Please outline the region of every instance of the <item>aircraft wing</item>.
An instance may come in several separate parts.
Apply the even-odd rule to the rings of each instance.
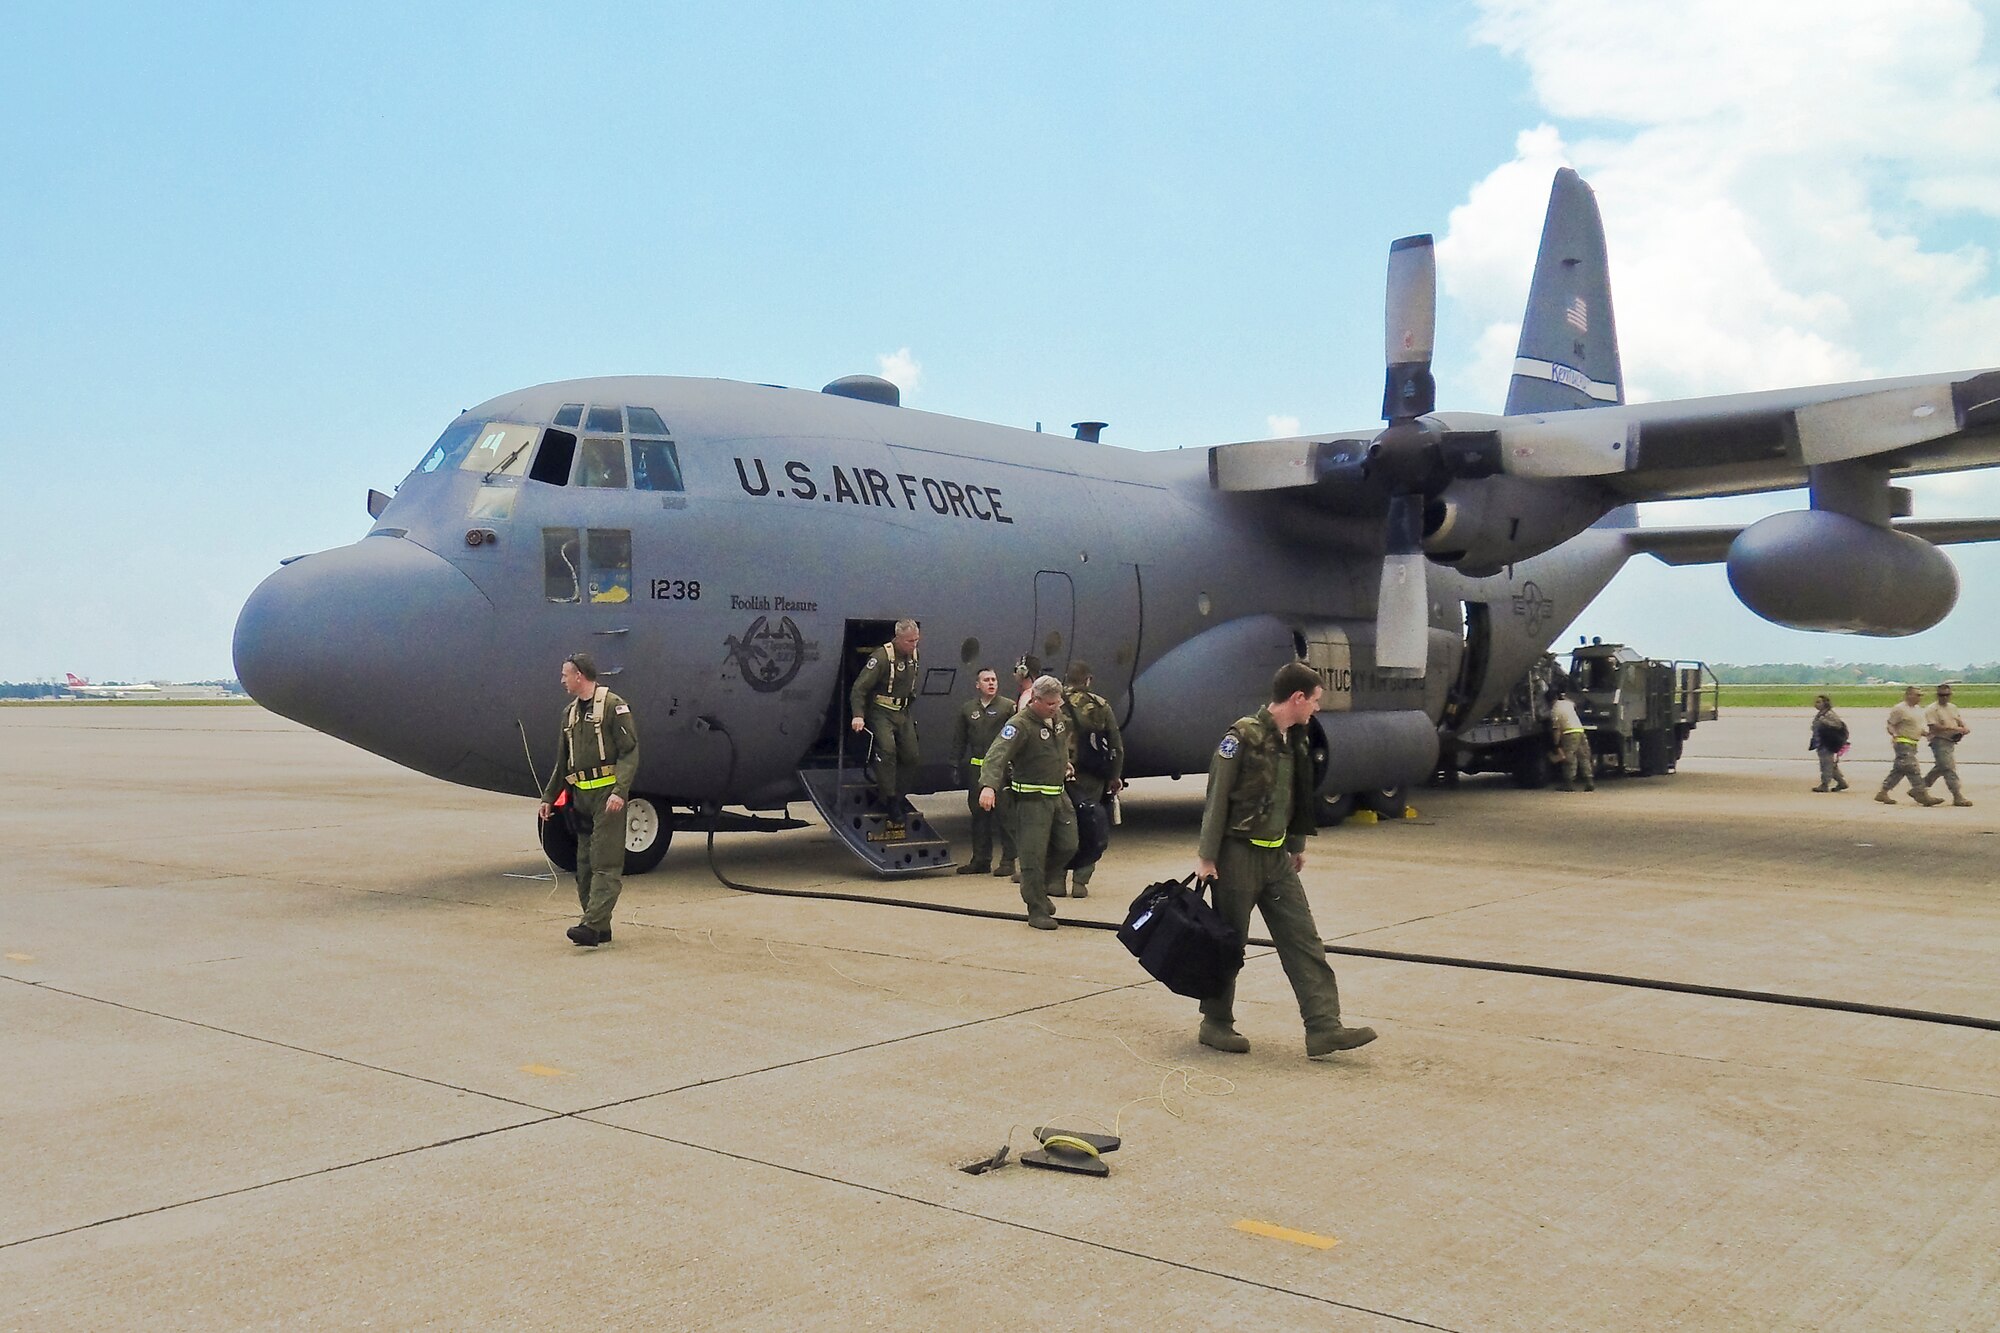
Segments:
[[[2000,465],[2000,369],[1963,373],[1513,416],[1437,412],[1425,420],[1446,473],[1468,479],[1499,475],[1548,481],[1583,481],[1599,488],[1614,502],[1722,496],[1801,487],[1814,466],[1867,462],[1891,478]],[[1219,446],[1210,451],[1211,482],[1222,491],[1293,491],[1340,511],[1351,508],[1350,494],[1365,480],[1373,429],[1325,437],[1257,441]]]
[[[1670,566],[1723,563],[1732,544],[1744,529],[1744,524],[1623,529],[1621,534],[1629,551],[1651,555]],[[1903,520],[1892,524],[1896,531],[1914,536],[1936,545],[1943,545],[2000,540],[2000,519]]]

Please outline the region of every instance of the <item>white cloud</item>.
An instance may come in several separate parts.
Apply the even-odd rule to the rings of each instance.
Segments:
[[[1301,431],[1301,420],[1295,415],[1267,415],[1266,422],[1270,438],[1286,438],[1299,435]]]
[[[914,357],[908,346],[899,349],[893,353],[879,354],[876,359],[881,377],[895,384],[904,396],[911,394],[920,383],[922,371],[921,365]]]
[[[1643,400],[2000,365],[2000,303],[1992,225],[2000,216],[2000,65],[1986,47],[1991,0],[1763,0],[1626,0],[1481,0],[1473,35],[1527,67],[1543,121],[1518,135],[1514,156],[1472,187],[1438,246],[1443,320],[1471,341],[1470,361],[1439,355],[1442,402],[1491,407],[1507,380],[1553,170],[1572,164],[1594,187],[1605,222],[1627,395]],[[1765,627],[1733,604],[1690,592],[1686,571],[1622,575],[1620,584],[1649,589],[1637,602],[1614,586],[1592,615],[1625,615],[1690,641],[1650,646],[1746,661],[1782,642],[1847,657],[1877,649]],[[2000,471],[1915,481],[1918,516],[2000,513]],[[1648,507],[1649,522],[1742,522],[1802,502],[1796,494]],[[1962,607],[1943,627],[1887,652],[1936,643],[1939,652],[1991,657],[1991,637]],[[1960,552],[1962,565],[1991,568],[1988,552]]]
[[[1473,187],[1439,247],[1442,288],[1485,331],[1475,366],[1439,365],[1454,387],[1491,394],[1511,349],[1500,330],[1519,320],[1552,171],[1574,164],[1596,189],[1609,237],[1616,311],[1630,396],[1643,400],[2000,363],[2000,296],[1986,245],[1925,241],[1975,217],[2000,218],[2000,69],[1982,58],[1983,16],[1966,0],[1918,0],[1890,7],[1868,0],[1683,1],[1605,5],[1589,0],[1483,0],[1474,36],[1523,61],[1550,121],[1520,134],[1515,156]]]

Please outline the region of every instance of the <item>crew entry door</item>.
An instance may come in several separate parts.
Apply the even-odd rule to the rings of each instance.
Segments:
[[[1063,679],[1069,662],[1074,638],[1075,594],[1071,578],[1067,573],[1055,571],[1037,571],[1034,583],[1034,627],[1028,651],[1041,658],[1044,673]]]

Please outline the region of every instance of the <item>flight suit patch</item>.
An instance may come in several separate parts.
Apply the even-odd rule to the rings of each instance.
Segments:
[[[1237,754],[1239,746],[1239,738],[1233,733],[1225,735],[1218,748],[1218,754],[1225,759],[1233,758]]]
[[[1016,736],[1017,730],[1011,722],[1003,726],[1001,733],[1002,738],[1011,740]]]

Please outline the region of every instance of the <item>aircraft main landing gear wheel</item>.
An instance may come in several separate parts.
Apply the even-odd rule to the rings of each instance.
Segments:
[[[1337,826],[1356,810],[1357,804],[1355,796],[1349,792],[1337,795],[1322,794],[1315,797],[1315,814],[1318,827],[1323,828]]]
[[[1381,820],[1402,820],[1407,806],[1406,788],[1399,786],[1393,788],[1373,790],[1359,794],[1356,799],[1360,807],[1370,810]]]
[[[673,829],[664,810],[650,798],[635,795],[626,801],[626,832],[624,874],[631,875],[647,873],[656,867],[664,857],[672,840]]]

